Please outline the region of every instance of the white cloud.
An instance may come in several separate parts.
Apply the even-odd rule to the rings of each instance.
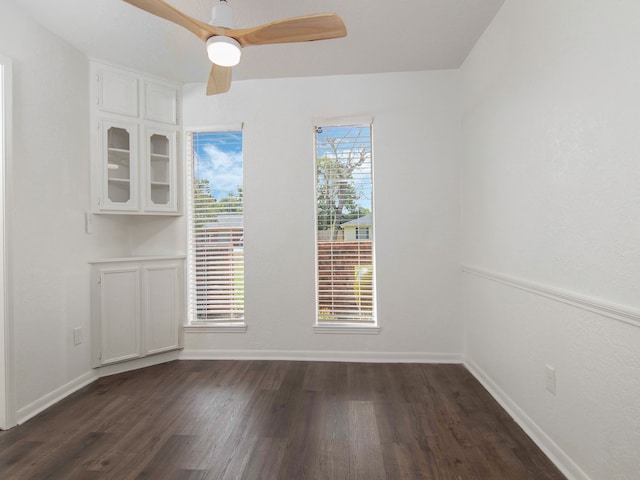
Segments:
[[[230,193],[236,193],[238,188],[242,185],[242,154],[239,152],[226,152],[212,144],[206,144],[202,149],[198,158],[198,170],[196,174],[198,178],[207,179],[215,197],[219,199],[226,197]]]

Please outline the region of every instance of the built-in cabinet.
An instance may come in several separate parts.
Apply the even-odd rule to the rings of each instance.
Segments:
[[[173,257],[142,257],[99,260],[92,262],[91,274],[92,316],[92,364],[96,367],[138,358],[182,348],[182,327],[185,317],[184,264],[185,260],[183,256]]]
[[[179,130],[178,114],[179,90],[176,86],[97,62],[91,62],[92,122],[92,209],[93,213],[168,215],[180,215],[179,192],[177,134]]]
[[[181,215],[178,141],[180,126],[178,115],[180,98],[178,86],[162,80],[96,61],[91,61],[91,213],[100,214],[135,215]],[[185,256],[147,256],[97,260],[91,262],[92,348],[92,365],[96,367],[127,361],[182,348],[182,329],[186,314],[184,271]],[[140,246],[132,245],[132,251],[142,251]],[[171,245],[166,245],[163,250],[172,250]],[[137,228],[133,221],[130,228]]]

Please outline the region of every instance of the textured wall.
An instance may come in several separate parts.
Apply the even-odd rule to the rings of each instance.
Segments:
[[[617,305],[630,312],[640,312],[638,289],[640,274],[640,135],[640,31],[636,20],[640,17],[640,4],[636,1],[540,1],[508,0],[461,69],[464,148],[462,218],[462,263],[541,285],[547,289],[573,292],[596,302]],[[637,478],[640,467],[640,416],[636,401],[640,396],[640,324],[636,315],[629,324],[487,279],[465,275],[464,292],[467,356],[539,427],[592,479]],[[545,391],[544,367],[547,363],[557,367],[557,395]]]
[[[10,160],[9,176],[5,180],[8,187],[7,240],[10,271],[9,284],[11,294],[8,299],[13,315],[17,407],[19,411],[35,401],[91,370],[89,353],[89,259],[123,253],[129,249],[127,231],[108,219],[96,219],[94,236],[84,233],[84,212],[89,206],[89,133],[88,62],[85,56],[33,22],[9,2],[0,2],[0,50],[13,60],[13,156]],[[74,347],[72,331],[77,325],[84,328],[84,343]]]

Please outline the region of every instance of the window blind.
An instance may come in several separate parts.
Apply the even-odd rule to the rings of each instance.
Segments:
[[[315,129],[316,192],[317,204],[316,212],[317,238],[317,324],[357,323],[375,324],[375,299],[373,207],[373,185],[371,125],[359,126],[320,126]]]
[[[223,132],[187,132],[187,153],[190,160],[189,203],[189,309],[191,323],[225,323],[241,322],[244,317],[244,243],[242,175],[242,131],[227,131]]]

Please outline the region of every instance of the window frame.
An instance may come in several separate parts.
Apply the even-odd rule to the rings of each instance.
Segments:
[[[381,330],[378,314],[377,303],[377,278],[375,238],[375,194],[374,127],[372,118],[346,118],[342,120],[330,119],[315,119],[312,123],[313,147],[313,169],[314,233],[314,264],[315,270],[314,285],[315,295],[313,331],[317,334],[379,334]],[[371,156],[370,160],[371,176],[371,203],[372,217],[371,226],[366,227],[369,231],[369,240],[371,240],[373,277],[372,290],[372,322],[320,322],[319,317],[319,264],[318,257],[319,249],[318,245],[319,239],[317,222],[318,218],[318,189],[317,169],[318,161],[317,128],[332,128],[334,127],[368,127],[370,135],[370,146]]]
[[[243,133],[243,124],[197,128],[184,128],[186,163],[186,193],[187,199],[186,203],[187,223],[187,303],[187,322],[184,327],[186,332],[193,333],[206,333],[210,332],[225,333],[245,333],[247,329],[243,300],[243,317],[237,320],[221,321],[201,320],[197,319],[196,307],[194,303],[196,283],[195,276],[196,271],[194,263],[195,249],[193,234],[194,234],[194,185],[195,147],[192,135],[202,133],[214,133],[237,132]],[[243,288],[246,288],[246,277],[243,281]],[[243,161],[243,187],[244,185],[244,159]],[[243,237],[244,235],[244,218],[243,220]]]

